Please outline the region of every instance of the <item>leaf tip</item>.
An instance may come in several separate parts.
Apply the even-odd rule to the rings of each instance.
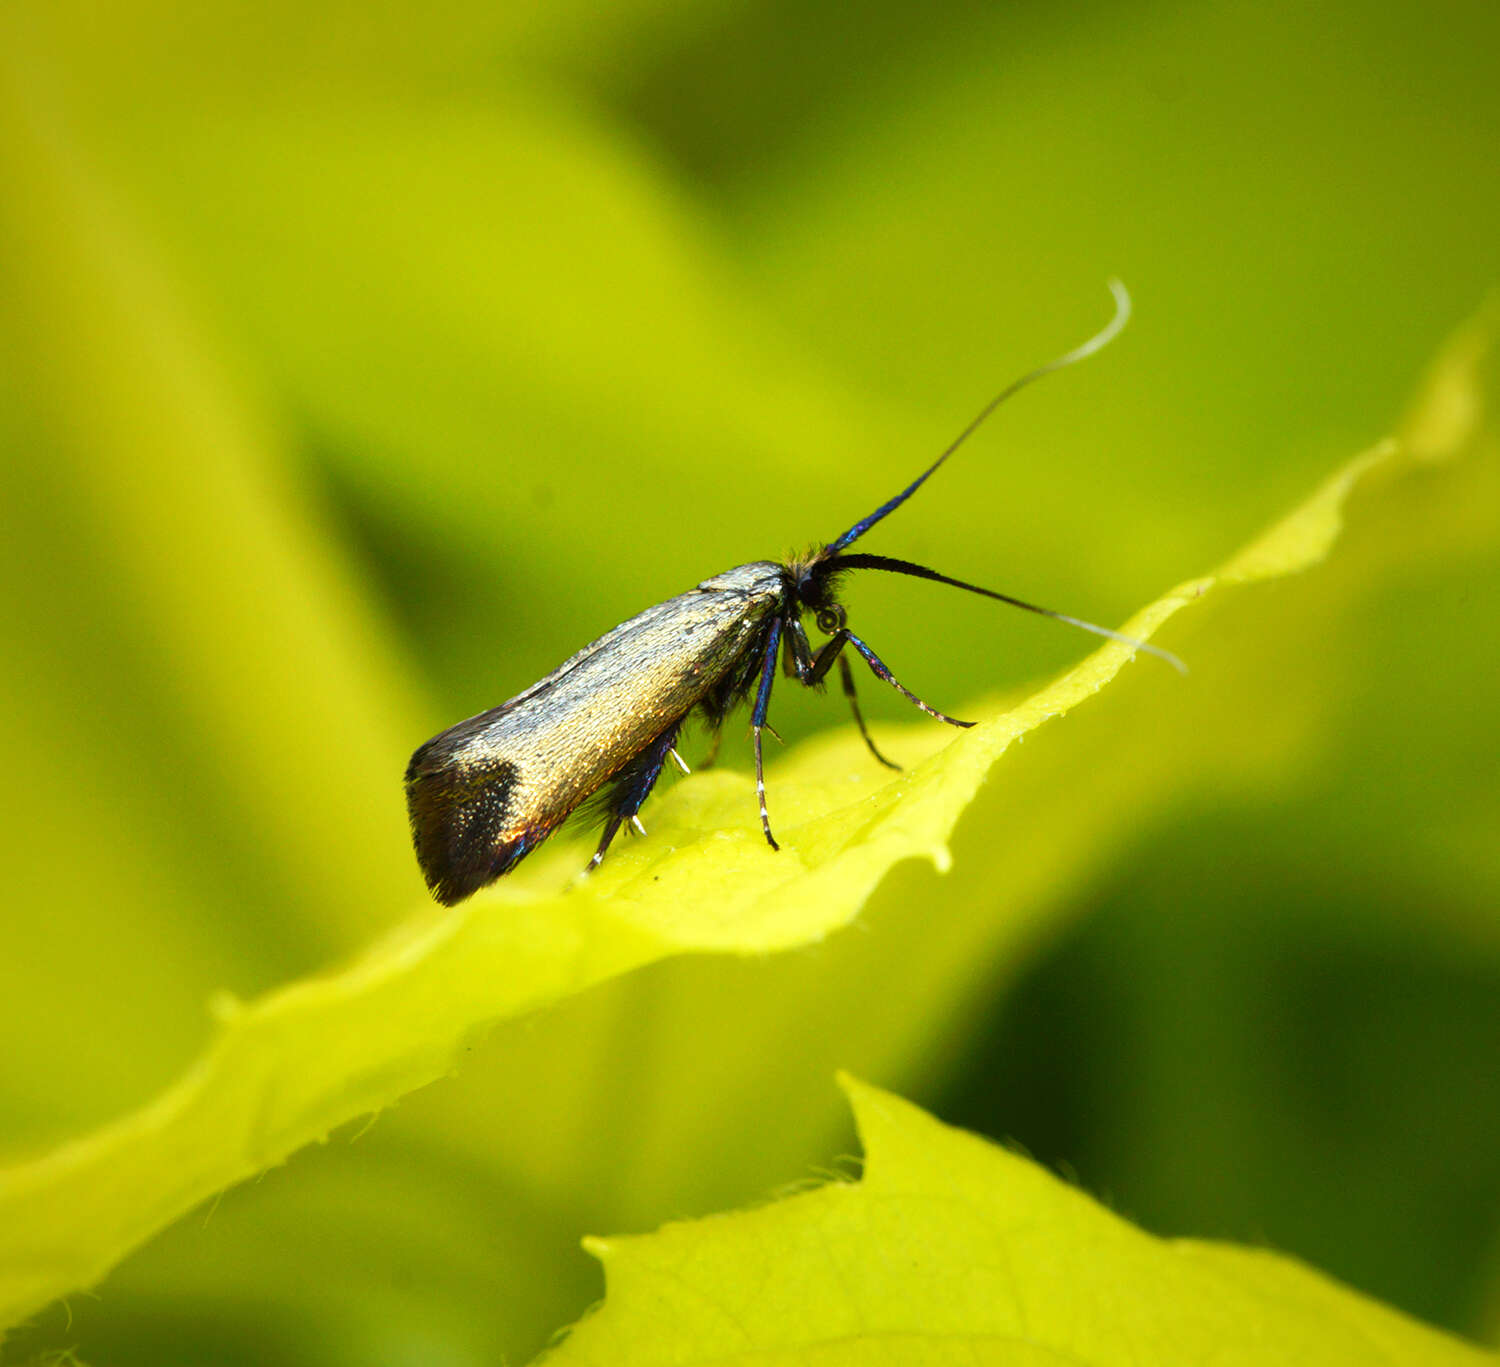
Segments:
[[[898,1108],[906,1104],[894,1095],[865,1082],[843,1069],[836,1073],[837,1085],[849,1101],[864,1154],[865,1168],[869,1167],[872,1146],[871,1135],[893,1116]]]
[[[600,1262],[607,1264],[615,1252],[617,1241],[600,1236],[586,1235],[581,1239],[581,1246],[585,1252]]]
[[[1474,317],[1449,339],[1427,370],[1423,385],[1400,429],[1402,439],[1416,459],[1431,462],[1452,458],[1470,445],[1485,419],[1485,386],[1482,373],[1493,354],[1500,331],[1500,291],[1490,297]]]

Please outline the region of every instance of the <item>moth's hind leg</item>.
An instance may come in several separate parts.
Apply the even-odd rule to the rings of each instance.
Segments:
[[[899,771],[901,766],[885,757],[876,746],[868,730],[859,705],[854,677],[847,656],[841,654],[838,658],[838,663],[843,689],[850,706],[860,734],[870,752],[877,761],[888,768]]]
[[[621,825],[629,820],[642,835],[644,831],[637,818],[637,814],[659,778],[663,766],[671,755],[680,723],[670,727],[625,765],[610,781],[601,799],[605,822],[599,846],[586,869],[591,870],[599,865]]]

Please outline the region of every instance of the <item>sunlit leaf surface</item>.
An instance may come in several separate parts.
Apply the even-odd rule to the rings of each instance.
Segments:
[[[849,1148],[848,1116],[827,1078],[846,1067],[972,1128],[1020,1138],[1159,1230],[1264,1238],[1387,1300],[1471,1334],[1496,1319],[1500,1015],[1500,710],[1487,623],[1500,617],[1500,490],[1483,328],[1459,339],[1410,424],[1395,424],[1414,375],[1495,277],[1495,7],[1476,0],[1297,7],[868,6],[864,11],[713,0],[368,6],[11,0],[0,8],[0,742],[0,1301],[13,1316],[76,1287],[5,1338],[21,1362],[69,1347],[100,1363],[470,1364],[521,1361],[600,1294],[578,1236],[745,1206]],[[1105,357],[1027,393],[868,545],[1112,625],[1319,492],[1166,624],[1170,595],[1143,614],[1194,673],[1089,650],[1085,637],[962,595],[873,575],[849,584],[850,620],[918,693],[984,727],[960,738],[868,682],[862,695],[896,779],[861,752],[838,696],[778,690],[769,795],[784,854],[759,841],[743,729],[728,727],[719,770],[665,783],[596,882],[562,897],[593,843],[567,832],[455,917],[426,910],[401,811],[400,770],[421,738],[520,689],[609,625],[719,569],[826,539],[905,483],[998,385],[1101,323],[1108,274],[1130,283],[1137,319]],[[1246,593],[1218,588],[1318,556],[1344,521],[1326,563]]]
[[[815,943],[852,920],[873,888],[901,861],[922,857],[945,870],[953,826],[1010,744],[1090,698],[1125,668],[1134,652],[1112,642],[1020,705],[990,717],[896,778],[873,772],[857,736],[813,743],[772,769],[783,852],[768,851],[754,822],[750,785],[743,775],[712,773],[680,787],[662,807],[656,838],[607,862],[595,876],[550,893],[506,883],[448,914],[423,917],[379,944],[348,969],[287,987],[247,1005],[221,998],[218,1037],[195,1067],[151,1106],[36,1163],[0,1173],[0,1311],[12,1321],[66,1291],[91,1284],[136,1244],[203,1199],[446,1073],[463,1041],[480,1026],[531,1011],[646,963],[695,950],[755,954]],[[1361,477],[1395,457],[1393,443],[1357,460],[1213,576],[1187,583],[1136,614],[1125,630],[1143,639],[1217,588],[1305,570],[1326,555],[1338,533],[1345,499]],[[1161,688],[1191,686],[1162,669]]]
[[[1343,1288],[1295,1261],[1266,1251],[1149,1236],[1029,1160],[942,1124],[893,1095],[847,1080],[866,1159],[858,1183],[835,1182],[750,1212],[673,1225],[647,1236],[589,1240],[589,1247],[605,1263],[608,1296],[548,1361],[554,1367],[743,1364],[796,1367],[974,1363],[1133,1367],[1138,1363],[1340,1367],[1477,1367],[1497,1360]]]

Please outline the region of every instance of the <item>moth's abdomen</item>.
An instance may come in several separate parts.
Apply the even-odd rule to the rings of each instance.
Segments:
[[[508,760],[477,762],[461,750],[452,750],[445,732],[417,750],[408,767],[405,783],[414,847],[420,867],[432,895],[445,906],[461,901],[514,866],[551,828],[532,832],[516,819],[517,766]]]

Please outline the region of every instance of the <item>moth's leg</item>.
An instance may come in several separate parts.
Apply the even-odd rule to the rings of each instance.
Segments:
[[[752,723],[756,772],[756,783],[760,814],[765,836],[773,851],[780,848],[771,831],[766,803],[763,767],[762,731],[766,726],[766,719],[774,678],[782,631],[780,619],[773,619],[769,632],[762,665],[760,681],[752,714]]]
[[[806,633],[798,616],[794,613],[788,613],[784,619],[786,634],[784,665],[784,673],[806,683],[807,673],[813,663],[812,654]]]
[[[848,639],[848,632],[841,627],[834,631],[830,639],[822,645],[814,657],[805,630],[796,616],[787,616],[786,621],[788,640],[788,657],[793,666],[789,671],[806,686],[813,687],[819,684]]]
[[[782,620],[785,632],[783,641],[782,662],[782,673],[789,678],[801,678],[804,672],[808,648],[806,636],[799,619],[793,614],[789,614]]]
[[[901,684],[868,645],[852,633],[845,632],[849,643],[861,654],[875,675],[892,686],[914,704],[934,718],[958,727],[971,727],[976,723],[959,720],[946,715],[932,707]]]
[[[858,703],[854,677],[847,656],[841,654],[838,658],[843,690],[848,700],[859,731],[868,748],[877,761],[894,770],[898,770],[902,767],[885,757],[877,748],[867,729]]]
[[[871,738],[859,707],[852,671],[843,650],[850,639],[850,633],[842,625],[836,628],[828,641],[820,647],[814,658],[800,621],[794,618],[788,618],[788,637],[795,652],[797,677],[805,686],[814,687],[820,683],[836,659],[839,665],[844,692],[863,740],[877,761],[890,768],[899,770],[900,766],[883,756]]]
[[[597,850],[586,867],[585,872],[592,872],[601,862],[622,822],[623,818],[611,815],[606,821]]]
[[[840,626],[819,649],[815,657],[811,659],[802,681],[810,687],[820,683],[836,659],[842,659],[841,653],[851,637],[847,629]]]
[[[722,728],[721,723],[714,723],[710,732],[709,743],[710,747],[707,756],[699,762],[699,769],[708,769],[715,765],[718,755],[722,738]]]
[[[820,683],[836,660],[839,665],[843,689],[862,738],[876,760],[887,767],[899,770],[900,766],[886,758],[875,745],[869,733],[859,707],[853,675],[847,657],[842,652],[852,637],[846,627],[839,626],[813,656],[799,621],[791,624],[791,638],[798,643],[798,678],[807,686],[812,687]]]
[[[643,835],[644,829],[639,822],[637,814],[657,781],[662,769],[673,749],[680,722],[671,726],[629,762],[610,782],[610,789],[606,804],[607,818],[598,849],[588,865],[589,871],[598,866],[622,824],[629,822]]]

